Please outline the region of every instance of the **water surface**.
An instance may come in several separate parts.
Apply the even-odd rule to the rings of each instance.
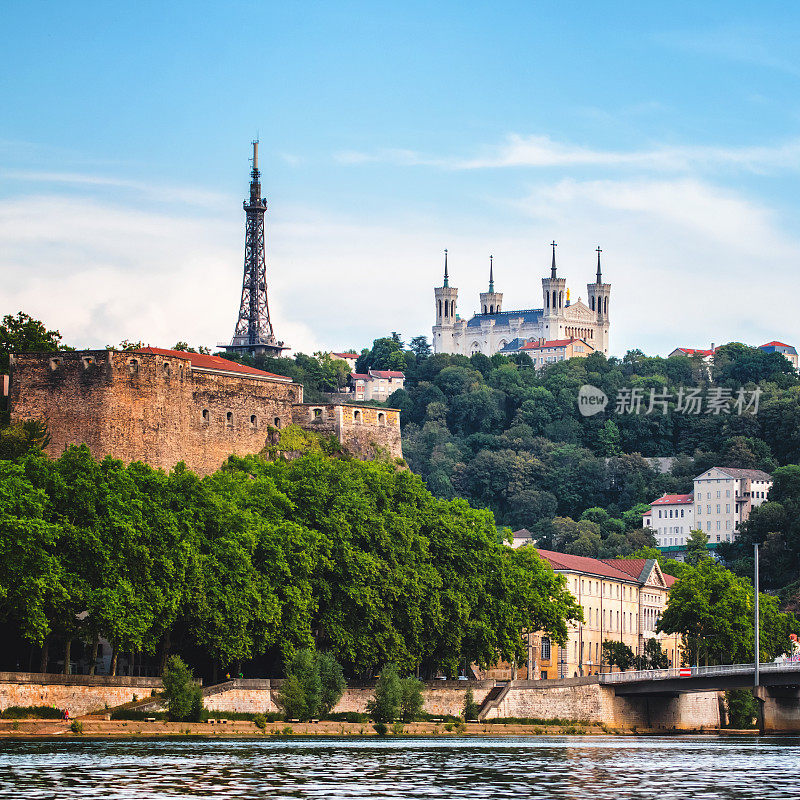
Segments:
[[[800,797],[800,739],[741,737],[610,737],[575,736],[489,739],[391,739],[125,740],[0,741],[0,798],[85,798],[119,800],[184,796],[200,798],[403,798],[455,798],[462,800],[494,798],[647,799],[726,798],[733,800],[780,800]]]

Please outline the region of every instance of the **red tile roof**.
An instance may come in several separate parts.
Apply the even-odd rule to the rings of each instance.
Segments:
[[[772,341],[760,346],[760,348],[773,346],[773,347],[777,346],[784,347],[791,347],[791,346],[781,342],[777,341]]]
[[[398,371],[392,371],[370,370],[370,376],[382,378],[405,378],[404,372]]]
[[[541,342],[528,342],[519,349],[523,350],[527,350],[548,348],[563,347],[573,342],[580,341],[579,339],[572,338],[553,340]]]
[[[643,516],[651,515],[652,511],[653,510],[649,509],[645,512],[643,512]]]
[[[243,374],[276,379],[291,382],[291,378],[274,374],[216,356],[161,348],[146,347],[133,351],[142,354],[152,354],[174,358],[180,358],[190,361],[192,366],[200,369]]]
[[[710,349],[703,349],[681,348],[675,348],[688,356],[695,355],[709,356],[714,354],[714,350]]]
[[[684,504],[690,504],[694,502],[693,494],[666,494],[651,503],[651,505]]]
[[[366,374],[351,373],[350,377],[355,380],[369,380],[370,376]]]
[[[587,574],[621,580],[641,582],[643,572],[648,562],[644,559],[597,559],[560,553],[552,551],[537,549],[537,553],[550,564],[554,570],[563,570],[583,572]],[[675,582],[675,578],[662,572],[667,589]]]
[[[359,355],[354,353],[344,353],[332,352],[331,355],[340,358],[358,359]]]

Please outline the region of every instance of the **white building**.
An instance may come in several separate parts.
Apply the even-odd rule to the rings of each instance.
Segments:
[[[710,544],[733,541],[741,524],[747,520],[752,509],[765,502],[773,481],[770,475],[760,470],[723,467],[713,467],[694,479],[694,516],[697,529],[703,530],[708,536]]]
[[[506,311],[502,308],[503,294],[495,291],[491,256],[488,291],[479,294],[479,312],[466,321],[457,314],[457,288],[450,286],[446,250],[443,286],[435,288],[435,324],[432,329],[434,353],[449,353],[469,356],[479,353],[490,356],[499,352],[514,342],[549,341],[570,338],[583,339],[597,351],[609,355],[609,312],[611,285],[602,282],[599,247],[596,281],[587,285],[588,306],[579,298],[577,302],[570,303],[565,279],[557,277],[554,243],[550,278],[542,278],[542,308]]]
[[[355,369],[359,354],[353,353],[347,353],[331,352],[330,355],[332,359],[345,361],[351,370]]]
[[[665,548],[685,546],[690,533],[695,528],[694,521],[694,498],[692,494],[666,494],[651,503],[651,509],[643,515],[643,527],[650,527],[657,542],[658,548]]]
[[[372,400],[383,402],[395,391],[404,387],[405,376],[403,372],[383,370],[369,370],[368,374],[351,374],[351,378],[356,401],[368,401]]]

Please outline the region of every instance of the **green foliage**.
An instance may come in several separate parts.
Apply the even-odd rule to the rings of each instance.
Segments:
[[[0,428],[0,460],[17,460],[32,451],[44,449],[49,444],[50,438],[47,426],[42,422],[35,420],[27,420],[21,423],[17,422]]]
[[[711,557],[707,548],[709,539],[707,534],[701,530],[691,530],[687,539],[686,546],[686,555],[685,562],[691,566],[697,565],[700,561]]]
[[[385,723],[393,721],[399,716],[403,697],[403,689],[396,665],[389,663],[381,671],[375,688],[374,699],[369,701],[367,705],[368,712],[373,720],[378,723]]]
[[[73,720],[70,725],[70,731],[74,734],[79,735],[83,735],[84,729],[83,723],[79,720]]]
[[[656,638],[647,638],[643,644],[642,652],[635,658],[636,668],[640,670],[647,670],[666,669],[669,665],[669,659]]]
[[[620,641],[610,640],[605,640],[602,645],[601,653],[602,662],[612,667],[616,665],[620,671],[625,671],[631,668],[635,662],[635,656],[631,648],[627,645]]]
[[[171,656],[162,677],[165,697],[168,705],[168,713],[170,721],[195,722],[201,721],[203,708],[201,687],[194,683],[192,671],[179,656]]]
[[[667,606],[659,624],[659,630],[669,633],[682,633],[686,638],[685,660],[699,662],[704,659],[709,663],[747,663],[754,658],[753,628],[754,610],[754,590],[749,580],[739,577],[713,559],[703,558],[694,566],[688,565],[670,590]],[[790,634],[800,629],[795,616],[779,612],[777,598],[760,593],[760,635],[762,659],[768,661],[790,650]]]
[[[383,722],[378,722],[373,725],[375,731],[378,736],[383,737],[387,735],[388,731],[388,726]]]
[[[463,716],[465,720],[477,720],[480,706],[474,699],[474,694],[472,689],[468,689],[465,694],[465,697],[463,709]]]
[[[294,654],[287,668],[287,677],[279,694],[278,701],[288,718],[295,718],[305,721],[327,715],[340,699],[346,687],[342,669],[338,662],[327,653],[320,653],[305,647]]]
[[[423,708],[423,694],[422,696],[423,683],[413,676],[400,679],[400,714],[404,722],[410,722],[419,718]]]
[[[26,719],[30,718],[47,719],[62,719],[64,714],[63,710],[50,706],[31,706],[8,706],[0,712],[0,718],[9,719]]]
[[[750,689],[736,689],[725,691],[725,704],[728,717],[728,727],[735,729],[752,729],[756,725],[758,710],[758,702]]]
[[[28,351],[35,352],[49,352],[64,349],[70,349],[61,344],[61,334],[55,330],[47,330],[43,323],[19,311],[16,315],[5,315],[0,324],[0,373],[9,373],[9,358],[11,353]]]
[[[253,722],[259,730],[265,730],[268,723],[266,717],[262,714],[258,714],[253,717]]]

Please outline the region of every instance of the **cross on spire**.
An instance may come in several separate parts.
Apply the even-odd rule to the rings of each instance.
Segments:
[[[493,257],[494,256],[490,255],[490,265],[489,288],[489,293],[494,293],[493,267]]]
[[[551,275],[551,279],[556,279],[557,275],[556,270],[556,264],[555,249],[557,246],[557,244],[554,240],[551,244],[553,249],[552,258]]]
[[[444,280],[443,287],[449,287],[448,270],[448,265],[447,261],[448,251],[446,248],[444,251],[445,258],[444,267]]]
[[[599,245],[596,249],[598,255],[597,258],[597,272],[596,281],[598,285],[602,283],[600,256],[602,251]]]

